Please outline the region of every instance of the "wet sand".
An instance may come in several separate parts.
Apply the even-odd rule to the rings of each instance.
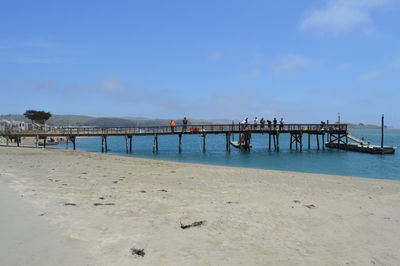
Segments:
[[[54,261],[62,265],[399,265],[400,258],[400,182],[397,181],[290,172],[203,165],[162,161],[76,151],[8,147],[0,147],[0,198],[1,202],[0,235],[2,240],[0,246],[0,265],[54,265]]]

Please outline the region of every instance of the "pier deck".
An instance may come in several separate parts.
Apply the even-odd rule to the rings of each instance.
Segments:
[[[262,129],[259,124],[256,128],[252,125],[245,126],[238,124],[212,124],[210,125],[187,125],[186,130],[183,130],[183,126],[179,125],[172,128],[168,126],[138,127],[110,127],[106,128],[98,127],[76,127],[54,128],[47,130],[15,131],[10,131],[0,132],[0,135],[7,136],[24,136],[26,137],[45,136],[49,137],[54,136],[77,136],[101,136],[105,135],[110,136],[124,136],[128,135],[133,136],[143,136],[156,134],[161,135],[198,134],[216,134],[233,133],[237,134],[244,133],[267,133],[271,134],[292,133],[329,134],[343,134],[347,133],[347,124],[335,124],[322,126],[319,124],[287,124],[281,127],[279,125],[268,127],[267,125]]]

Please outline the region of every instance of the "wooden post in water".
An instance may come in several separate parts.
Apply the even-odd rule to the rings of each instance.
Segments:
[[[384,114],[382,114],[381,121],[381,146],[382,152],[383,154],[384,140]]]
[[[69,138],[71,137],[67,136],[66,139],[66,148],[68,151],[69,146],[68,148],[69,142]]]
[[[319,137],[319,136],[320,135],[316,134],[317,145],[317,149],[320,150]]]
[[[130,139],[130,143],[129,146],[130,144],[129,151],[131,154],[132,152],[132,140],[133,136],[132,135],[128,138]]]
[[[179,136],[179,147],[178,148],[179,152],[182,152],[182,135],[180,132],[178,136]]]
[[[126,153],[130,152],[129,151],[128,148],[128,137],[129,136],[125,135],[125,143]]]
[[[279,134],[278,132],[276,136],[277,138],[277,152],[281,151],[280,150],[279,136]]]
[[[107,137],[105,134],[104,138],[105,152],[108,152],[108,145],[107,141]]]
[[[290,135],[290,150],[292,150],[293,136],[291,132]]]
[[[325,135],[323,132],[322,137],[322,149],[324,152],[325,148]]]
[[[203,140],[203,152],[206,152],[206,134],[204,133],[202,134]]]
[[[101,136],[101,152],[104,153],[104,144],[105,140],[104,142],[104,136]]]
[[[226,133],[226,151],[229,152],[230,152],[230,133]]]
[[[310,133],[308,133],[308,149],[309,151],[311,146],[310,143]]]
[[[277,151],[276,139],[276,135],[274,133],[273,137],[274,147],[274,151]]]
[[[244,147],[246,151],[250,151],[250,133],[245,133],[244,136]]]
[[[269,137],[269,142],[268,149],[271,150],[271,135],[272,134],[268,133]]]
[[[302,134],[301,132],[299,136],[300,140],[300,152],[302,152],[303,148],[302,135]]]
[[[158,152],[158,135],[156,134],[154,134],[153,149],[153,153]]]
[[[43,145],[44,148],[46,148],[46,144],[47,136],[44,136]]]

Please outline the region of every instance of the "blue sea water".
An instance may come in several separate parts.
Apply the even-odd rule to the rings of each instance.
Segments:
[[[152,153],[153,136],[133,137],[133,153],[129,154],[125,153],[125,137],[108,137],[108,143],[109,153],[127,156],[132,156],[165,160],[229,166],[305,172],[376,178],[400,180],[400,155],[398,150],[394,155],[377,155],[332,149],[317,150],[315,136],[311,138],[311,150],[307,150],[307,135],[303,136],[304,149],[302,153],[289,149],[289,135],[283,133],[280,138],[280,152],[268,151],[268,135],[253,134],[252,139],[253,149],[249,152],[244,152],[232,147],[230,153],[225,152],[225,135],[206,135],[207,151],[202,153],[202,137],[198,135],[183,135],[183,152],[178,154],[178,137],[174,135],[159,136],[159,153]],[[101,137],[90,137],[88,138],[78,138],[76,142],[76,149],[93,152],[101,152]],[[351,134],[359,138],[363,137],[368,141],[374,144],[380,144],[380,130],[352,130]],[[385,145],[398,147],[400,143],[400,130],[385,130]],[[65,148],[65,144],[60,144],[58,148]]]

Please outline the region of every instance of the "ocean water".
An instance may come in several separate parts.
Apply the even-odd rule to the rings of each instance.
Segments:
[[[229,166],[305,172],[376,178],[400,180],[400,151],[396,150],[395,155],[376,155],[325,148],[325,151],[317,150],[315,136],[311,136],[311,149],[307,151],[307,135],[303,135],[303,152],[299,152],[289,149],[289,134],[280,135],[280,152],[268,151],[268,134],[253,134],[252,139],[253,149],[249,152],[241,151],[232,147],[230,153],[225,152],[225,135],[210,135],[206,137],[207,149],[206,153],[202,153],[202,137],[198,135],[184,135],[182,140],[183,146],[182,154],[178,152],[178,136],[159,136],[159,153],[152,153],[153,136],[133,137],[133,153],[126,154],[125,149],[125,137],[108,137],[108,153],[126,156],[132,156],[165,160]],[[92,152],[101,152],[101,137],[90,137],[88,138],[78,138],[76,142],[76,149]],[[380,144],[380,130],[352,130],[351,135],[362,138],[374,144]],[[400,130],[385,130],[385,145],[390,146],[400,147]],[[65,144],[60,144],[56,148],[65,148]],[[237,140],[237,134],[234,139]],[[70,150],[72,145],[69,145]]]

